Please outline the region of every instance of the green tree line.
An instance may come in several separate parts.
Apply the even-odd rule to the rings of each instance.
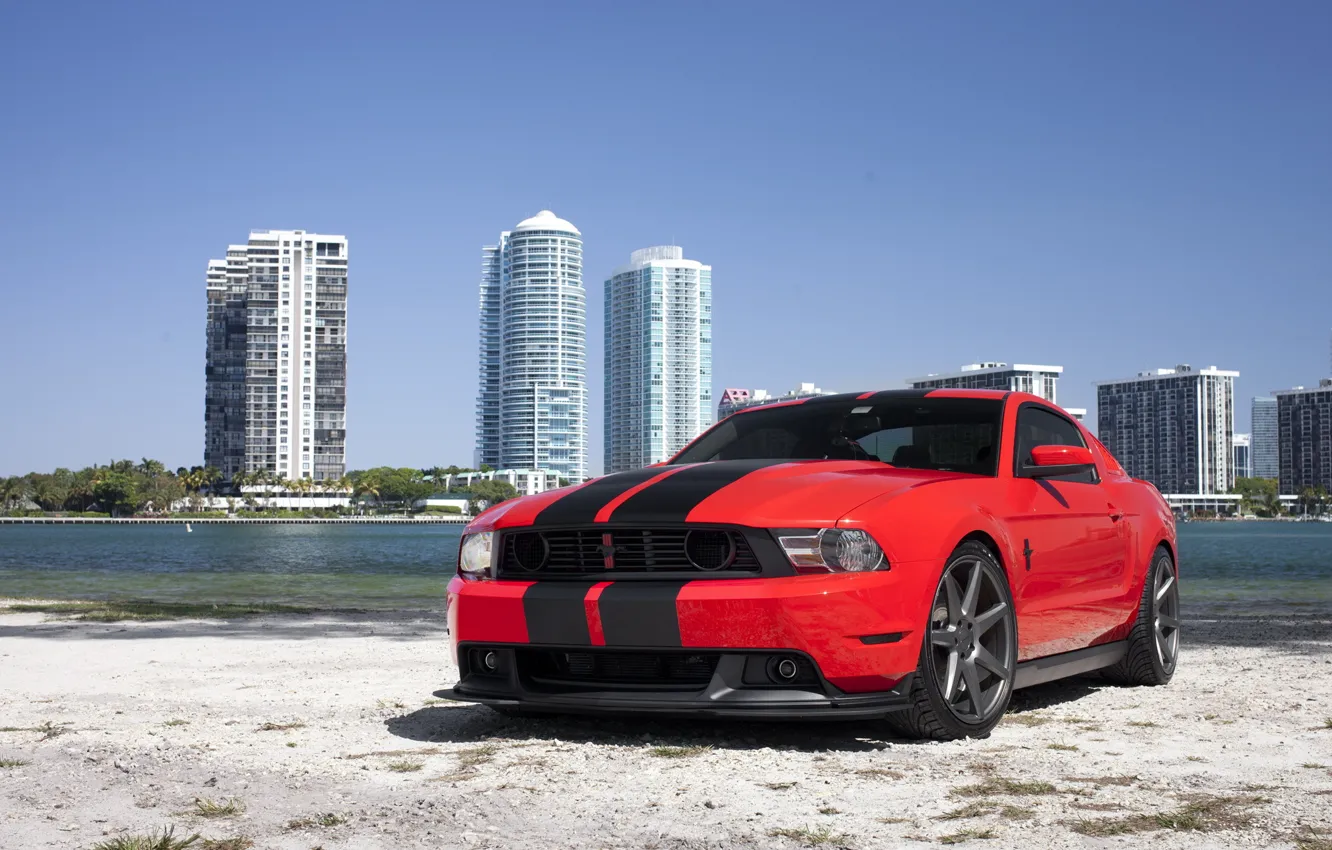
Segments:
[[[266,470],[237,476],[226,486],[219,471],[212,467],[167,469],[160,461],[145,458],[138,462],[119,460],[78,470],[59,468],[50,473],[33,472],[22,476],[0,477],[0,511],[24,510],[35,504],[42,512],[96,512],[114,515],[166,512],[185,499],[195,511],[199,510],[204,494],[227,497],[233,511],[242,504],[251,509],[269,508],[275,495],[296,495],[298,504],[301,496],[316,494],[348,494],[363,504],[376,508],[411,509],[415,502],[443,492],[446,476],[479,471],[458,466],[417,468],[380,467],[351,472],[339,479],[323,481],[308,479],[289,480]],[[515,497],[518,491],[505,481],[477,480],[470,487],[455,488],[447,495],[469,501],[469,512]]]

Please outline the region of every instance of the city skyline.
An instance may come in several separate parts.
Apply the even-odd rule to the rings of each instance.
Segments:
[[[469,464],[474,430],[477,248],[527,212],[552,207],[587,233],[589,324],[599,326],[603,275],[642,245],[679,244],[727,274],[714,302],[714,394],[729,386],[784,388],[811,377],[841,389],[885,387],[985,355],[1064,365],[1060,403],[1095,409],[1093,381],[1165,363],[1221,363],[1239,369],[1236,429],[1248,432],[1249,398],[1318,379],[1327,366],[1331,252],[1321,225],[1332,213],[1332,168],[1323,152],[1332,117],[1308,104],[1332,102],[1332,60],[1321,43],[1332,9],[1298,2],[1284,16],[1231,6],[1203,15],[1177,7],[1078,9],[1025,5],[951,13],[865,4],[846,16],[815,7],[769,9],[759,19],[742,7],[588,8],[533,7],[494,45],[464,37],[494,22],[482,9],[418,8],[398,17],[296,2],[265,26],[180,6],[156,11],[89,6],[73,28],[56,7],[21,3],[0,12],[13,41],[0,66],[23,84],[0,94],[15,131],[1,138],[0,274],[7,296],[0,318],[1,397],[15,406],[0,422],[0,473],[155,455],[172,467],[199,463],[199,266],[253,226],[344,233],[357,245],[353,357],[348,365],[351,468],[406,462]],[[719,58],[711,63],[632,63],[606,75],[603,48],[649,30]],[[650,102],[657,115],[679,107],[699,131],[622,139]],[[256,130],[201,132],[242,91],[257,114],[284,116]],[[511,91],[538,90],[522,132],[487,130],[513,121]],[[601,340],[587,344],[588,383],[603,387]],[[358,61],[307,39],[310,18]],[[587,435],[591,473],[604,455],[600,426]],[[153,251],[130,263],[124,251],[151,233]],[[600,389],[590,393],[588,421],[603,421]],[[241,40],[253,56],[241,64],[229,57]],[[554,67],[561,84],[541,87]]]

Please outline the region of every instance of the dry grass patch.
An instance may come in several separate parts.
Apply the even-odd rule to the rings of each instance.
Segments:
[[[1078,821],[1067,824],[1073,831],[1083,835],[1098,837],[1122,835],[1161,830],[1200,832],[1213,832],[1248,827],[1254,819],[1247,809],[1269,801],[1260,797],[1230,797],[1200,796],[1174,810],[1152,814],[1141,814],[1122,817]]]
[[[945,813],[935,819],[940,820],[948,820],[967,819],[985,816],[994,811],[999,806],[991,801],[975,801],[959,808]]]
[[[993,829],[967,829],[953,834],[941,836],[938,843],[947,845],[958,844],[971,840],[982,839],[991,839],[995,837],[995,833]]]
[[[649,754],[655,757],[664,758],[686,758],[700,755],[710,751],[713,747],[706,745],[692,745],[690,746],[657,746],[650,749]]]
[[[882,768],[868,768],[855,770],[855,775],[868,778],[899,779],[904,778],[904,774],[900,771]]]
[[[1160,725],[1154,721],[1146,720],[1148,721],[1128,721],[1127,725],[1129,726],[1141,728],[1156,728]]]
[[[7,759],[0,759],[0,769],[9,769],[21,767],[28,765],[30,762],[18,759]]]
[[[1301,767],[1307,769],[1324,769],[1328,766],[1320,763],[1308,762],[1302,764]]]
[[[820,814],[827,815],[834,815],[841,814],[842,811],[832,806],[824,806],[818,810]]]
[[[796,786],[798,783],[794,781],[787,782],[781,782],[759,783],[764,787],[770,790],[779,791],[788,790]]]
[[[335,827],[349,822],[350,816],[337,813],[322,813],[317,815],[288,821],[284,828],[288,830],[300,830],[318,827]]]
[[[203,839],[199,847],[203,850],[249,850],[255,846],[255,842],[244,835],[220,839]]]
[[[1323,729],[1332,729],[1332,717],[1328,717],[1323,719]]]
[[[1043,725],[1052,722],[1052,718],[1044,716],[1032,714],[1010,714],[1005,716],[1004,722],[1027,727],[1034,727]]]
[[[405,749],[349,754],[342,758],[350,760],[361,759],[369,757],[390,757],[438,755],[443,751],[437,747],[428,747],[415,749]]]
[[[794,828],[777,828],[769,831],[768,836],[787,838],[798,842],[806,846],[818,846],[827,844],[840,845],[844,844],[850,837],[834,832],[831,827],[826,826],[815,829],[808,826]]]
[[[500,749],[496,744],[485,744],[461,750],[458,754],[459,766],[463,769],[472,769],[491,762]]]
[[[875,818],[876,822],[889,825],[898,824],[910,823],[913,819],[902,817],[882,817],[878,818]]]
[[[243,813],[245,809],[244,802],[236,798],[228,798],[224,800],[215,800],[207,798],[195,798],[193,814],[208,818],[237,816]]]
[[[90,850],[181,850],[192,845],[201,838],[197,833],[181,839],[174,836],[174,826],[160,833],[153,833],[145,835],[122,835],[94,845]]]
[[[1139,777],[1135,775],[1109,775],[1096,777],[1075,777],[1069,776],[1063,777],[1065,781],[1090,784],[1100,787],[1112,786],[1127,787],[1138,781]]]
[[[266,722],[257,727],[256,731],[266,732],[267,731],[289,731],[304,728],[306,724],[301,721],[294,721],[289,723],[280,723]]]
[[[1070,745],[1059,743],[1052,743],[1047,745],[1047,749],[1059,751],[1065,751],[1072,752],[1080,750],[1076,745]]]
[[[424,762],[407,760],[400,760],[391,762],[386,765],[387,769],[393,772],[402,773],[416,772],[421,770],[424,766]]]
[[[995,795],[1029,796],[1059,793],[1055,786],[1050,783],[1038,780],[1024,781],[1000,777],[990,777],[982,782],[952,789],[949,795],[957,797],[982,797]]]
[[[176,727],[188,725],[190,721],[184,719],[176,718],[165,721],[162,725],[169,727]]]

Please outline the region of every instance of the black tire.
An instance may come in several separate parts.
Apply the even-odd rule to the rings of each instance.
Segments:
[[[1153,555],[1152,565],[1146,576],[1136,619],[1127,639],[1127,652],[1123,659],[1103,671],[1103,677],[1116,684],[1135,686],[1156,686],[1168,684],[1177,668],[1179,643],[1179,607],[1177,574],[1170,554],[1165,547],[1159,547]]]
[[[1007,576],[990,549],[976,541],[965,541],[952,553],[945,565],[926,619],[918,668],[909,692],[911,707],[886,718],[889,726],[902,737],[939,740],[986,737],[1002,718],[1010,700],[1017,655],[1017,624]],[[958,599],[957,576],[964,573],[969,581],[961,585],[962,599]],[[980,579],[974,598],[968,582]],[[950,576],[954,583],[950,596]]]

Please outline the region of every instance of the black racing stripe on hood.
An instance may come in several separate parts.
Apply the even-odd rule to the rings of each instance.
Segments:
[[[653,467],[634,471],[609,475],[593,481],[582,487],[573,490],[540,511],[534,519],[533,525],[559,525],[592,523],[596,515],[603,507],[628,490],[666,471],[664,467]]]
[[[636,493],[614,510],[610,517],[611,522],[682,523],[693,509],[705,499],[757,470],[789,462],[781,459],[748,460],[707,462],[680,471]]]
[[[676,600],[685,582],[621,581],[612,583],[602,591],[598,599],[598,610],[606,647],[680,647],[682,643],[676,604]]]

